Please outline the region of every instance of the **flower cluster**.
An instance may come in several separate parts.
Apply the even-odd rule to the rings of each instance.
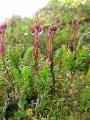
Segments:
[[[34,58],[35,62],[37,62],[38,56],[38,44],[39,38],[40,26],[38,22],[39,21],[35,21],[35,24],[33,29],[34,37]]]
[[[77,35],[79,27],[79,21],[75,16],[72,20],[72,26],[73,30],[74,42],[73,50],[74,50],[76,49],[77,41],[78,43],[77,39]]]
[[[32,32],[34,36],[34,59],[37,64],[38,59],[38,55],[39,41],[39,36],[45,33],[45,28],[48,26],[42,25],[44,26],[40,26],[40,25],[37,20],[36,20],[33,28],[30,28],[30,32]],[[49,47],[48,54],[48,58],[50,61],[52,56],[53,50],[53,45],[52,47],[54,34],[55,33],[57,29],[56,25],[52,24],[54,25],[50,26],[49,31]],[[45,43],[43,44],[46,45]],[[44,42],[46,41],[42,41]]]
[[[7,27],[5,22],[2,23],[1,21],[0,28],[0,55],[4,55],[5,53],[4,40],[4,35],[6,27]]]
[[[54,33],[56,32],[57,28],[55,25],[52,25],[49,30],[50,39],[49,46],[49,59],[50,61],[53,51],[53,41]]]
[[[72,26],[74,31],[78,31],[79,27],[79,21],[77,17],[74,17],[72,20]]]

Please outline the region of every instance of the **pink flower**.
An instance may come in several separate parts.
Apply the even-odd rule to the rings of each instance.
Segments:
[[[79,27],[79,19],[78,21],[77,17],[74,17],[72,21],[72,26],[73,30],[74,42],[73,49],[74,51],[76,49],[77,41],[78,43],[77,39],[77,35]]]
[[[38,44],[39,38],[40,26],[38,22],[36,20],[34,27],[34,59],[37,63],[38,55]]]
[[[50,60],[53,52],[53,38],[55,33],[57,29],[58,28],[54,25],[52,25],[49,30],[50,39],[49,46],[49,58]]]
[[[34,26],[34,30],[38,30],[36,31],[40,32],[40,26],[37,20],[36,21]]]
[[[7,27],[5,22],[2,23],[1,21],[0,28],[0,55],[4,55],[5,53],[4,40],[4,35],[6,27]]]
[[[77,17],[74,17],[72,20],[72,25],[73,29],[77,31],[79,27],[79,21]]]
[[[39,33],[41,29],[39,24],[37,20],[36,20],[33,28],[30,28],[30,32],[32,32],[34,37],[34,54],[33,52],[35,62],[37,63],[38,57],[38,45],[39,37]]]

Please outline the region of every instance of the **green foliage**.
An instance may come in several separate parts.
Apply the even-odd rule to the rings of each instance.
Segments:
[[[48,102],[47,98],[43,97],[41,97],[40,102],[38,107],[38,111],[39,109],[40,114],[44,115],[45,114],[45,110],[46,110],[48,106]]]
[[[90,89],[87,85],[83,91],[82,95],[81,96],[82,101],[88,101],[90,98],[90,93],[89,95],[90,91]]]
[[[65,50],[64,53],[64,66],[68,68],[67,69],[73,72],[74,70],[75,72],[75,67],[74,54],[72,54],[70,50]]]
[[[29,86],[29,82],[31,82],[30,79],[30,71],[28,67],[23,67],[21,71],[21,72],[23,79],[23,85],[24,89],[27,89]]]
[[[15,117],[19,118],[23,117],[22,118],[27,116],[25,111],[21,111],[23,112],[19,111],[14,114],[15,116]]]
[[[88,58],[89,59],[90,58],[89,54],[89,50],[86,50],[82,49],[81,51],[80,49],[76,56],[75,65],[77,70],[85,70],[86,67],[86,70],[88,66],[86,62]]]
[[[90,90],[89,86],[87,86],[83,89],[83,93],[81,95],[80,106],[80,110],[85,110],[86,112],[89,108],[90,110],[90,100],[89,102],[90,98]]]
[[[20,96],[18,104],[19,108],[24,109],[26,103],[25,98],[26,100],[26,94],[23,92]]]
[[[90,118],[90,60],[90,48],[89,35],[90,27],[89,20],[89,3],[82,4],[83,1],[78,1],[78,5],[76,0],[51,0],[47,6],[37,13],[39,15],[39,19],[41,24],[46,21],[45,28],[46,26],[45,35],[40,33],[39,38],[39,53],[38,62],[35,64],[33,57],[33,33],[30,33],[29,29],[34,25],[34,19],[22,18],[18,16],[14,16],[10,19],[8,19],[8,25],[5,35],[5,49],[6,51],[5,56],[1,57],[0,58],[0,110],[1,114],[0,119],[3,119],[6,113],[14,113],[7,119],[12,119],[12,120],[16,119],[33,120],[78,120],[76,119],[89,120]],[[49,39],[49,24],[55,23],[57,27],[57,31],[54,37],[53,42],[53,72],[55,79],[55,92],[56,93],[52,94],[52,80],[51,61],[48,60],[47,55],[48,57]],[[71,23],[73,16],[77,16],[80,20],[80,24],[77,38],[79,42],[75,51],[72,50],[74,38],[73,37],[73,32],[72,28]],[[70,38],[71,42],[70,50],[67,47],[67,39]],[[7,111],[7,104],[9,100],[11,108]],[[13,105],[17,107],[17,110],[14,109]],[[43,45],[45,41],[46,46]]]
[[[42,64],[41,68],[40,68],[38,77],[36,81],[36,86],[39,93],[40,91],[40,94],[48,94],[48,93],[50,89],[51,82],[50,78],[50,74],[49,70],[50,72],[48,64]]]
[[[29,65],[27,64],[31,64],[31,61],[33,61],[33,47],[31,47],[27,49],[25,54],[24,55],[24,59],[23,57],[25,64]]]
[[[62,59],[64,52],[63,48],[60,48],[55,52],[54,57],[55,61],[62,61]]]

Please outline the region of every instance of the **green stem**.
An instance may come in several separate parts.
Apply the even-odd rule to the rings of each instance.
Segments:
[[[51,69],[52,81],[52,86],[51,90],[52,94],[55,94],[55,79],[54,68],[53,57],[51,59],[50,69]]]

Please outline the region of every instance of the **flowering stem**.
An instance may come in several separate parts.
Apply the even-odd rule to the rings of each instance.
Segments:
[[[78,41],[77,40],[77,35],[79,27],[79,21],[75,16],[72,21],[73,33],[74,39],[73,50],[75,51],[76,50],[76,46]]]
[[[31,29],[32,34],[33,32],[34,38],[34,47],[33,54],[35,65],[36,69],[37,68],[38,60],[38,44],[39,38],[40,26],[37,20],[36,19],[34,27]]]
[[[77,42],[77,32],[75,30],[73,33],[74,37],[74,41],[73,50],[77,49],[76,48]]]
[[[71,42],[70,38],[68,38],[67,43],[67,48],[70,49],[70,46]]]
[[[48,55],[50,63],[50,67],[52,78],[52,84],[51,93],[54,94],[55,94],[55,80],[54,69],[53,56],[53,40],[54,34],[56,30],[56,26],[53,26],[53,24],[50,28],[49,32],[50,36],[50,40],[49,45],[50,43],[49,48],[49,57]]]
[[[55,94],[55,80],[54,67],[53,58],[52,56],[50,67],[52,78],[52,84],[51,93],[54,94]]]
[[[38,32],[35,28],[34,37],[34,59],[37,64],[38,56]]]

